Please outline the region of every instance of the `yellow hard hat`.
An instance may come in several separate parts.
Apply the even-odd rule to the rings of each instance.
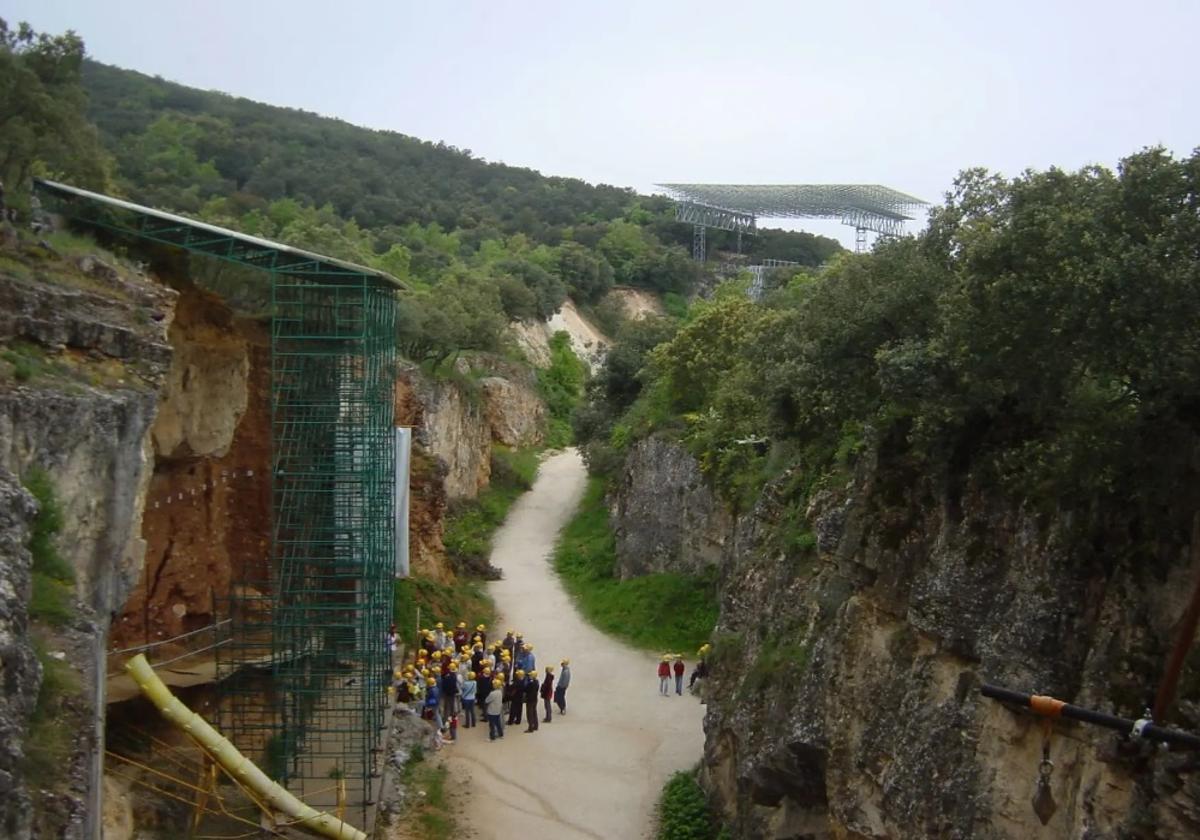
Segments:
[[[393,673],[394,677],[394,678],[398,679],[402,677],[403,673],[400,669],[395,669]]]
[[[431,656],[435,659],[440,659],[442,656],[442,651],[438,650],[435,650]]]
[[[533,649],[533,645],[529,643],[525,643],[523,646],[523,650],[530,651],[534,650]]]
[[[467,675],[467,678],[471,680],[475,680],[477,675],[474,671],[469,671]]]
[[[389,684],[386,688],[386,693],[390,695],[394,693],[394,687],[390,685]]]
[[[664,654],[662,657],[662,661],[665,662],[669,662],[671,658],[670,654]]]
[[[465,629],[467,626],[466,622],[459,622],[457,626],[460,629]]]
[[[476,630],[481,632],[486,630],[486,625],[481,623],[477,625]]]
[[[431,631],[427,628],[421,628],[419,632],[422,635],[426,635],[430,633]]]
[[[547,665],[545,669],[546,673],[548,673],[552,674],[554,670],[553,666],[552,666]]]
[[[676,660],[681,660],[683,659],[683,655],[681,654],[676,654],[675,657]]]
[[[568,666],[571,660],[567,659],[563,659],[560,664],[563,666]]]
[[[499,689],[503,688],[503,680],[499,679],[495,679],[492,683],[494,689]]]
[[[436,629],[444,629],[444,625],[441,621],[435,624]]]
[[[434,677],[431,676],[427,678],[426,683],[429,686],[433,686],[437,683]]]
[[[516,676],[524,676],[526,672],[522,669],[517,669],[515,673]]]

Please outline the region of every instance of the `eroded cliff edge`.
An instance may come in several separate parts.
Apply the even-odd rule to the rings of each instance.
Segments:
[[[1138,718],[1155,689],[1198,570],[1190,565],[1185,518],[1177,532],[1151,538],[1138,532],[1133,512],[1022,507],[966,470],[949,481],[865,454],[854,468],[809,490],[806,504],[796,509],[794,490],[804,479],[792,473],[770,484],[753,509],[735,517],[702,481],[699,466],[678,442],[649,439],[633,446],[610,502],[620,567],[633,573],[719,565],[721,603],[709,686],[702,782],[737,838],[857,838],[1190,837],[1200,834],[1200,765],[1194,757],[1125,742],[1107,730],[1061,721],[1051,738],[1052,790],[1059,809],[1044,828],[1030,807],[1043,743],[1040,724],[978,694],[983,681],[1051,695],[1122,716]],[[1200,656],[1193,654],[1185,669],[1171,725],[1200,730]]]

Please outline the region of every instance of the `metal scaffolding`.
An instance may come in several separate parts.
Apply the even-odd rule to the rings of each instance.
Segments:
[[[883,236],[897,236],[903,233],[904,226],[927,202],[881,185],[826,184],[782,185],[694,184],[671,183],[655,185],[664,189],[676,202],[677,221],[694,224],[696,242],[703,243],[703,228],[710,227],[742,233],[755,231],[758,218],[819,218],[836,219],[856,229],[856,249],[864,250],[868,231]],[[702,252],[694,255],[700,261],[705,257]]]
[[[39,182],[40,190],[70,202],[73,219],[120,234],[174,246],[268,272],[271,304],[271,461],[272,533],[266,556],[241,558],[229,596],[217,600],[224,636],[216,647],[220,729],[242,751],[295,794],[318,806],[342,787],[361,825],[370,823],[392,663],[387,648],[395,564],[395,476],[394,391],[396,281],[382,272],[53,182]]]

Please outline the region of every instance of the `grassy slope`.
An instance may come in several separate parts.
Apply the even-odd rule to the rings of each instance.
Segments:
[[[604,489],[602,480],[591,479],[579,510],[564,530],[554,555],[554,564],[569,592],[586,618],[602,630],[644,648],[662,651],[690,652],[708,639],[717,618],[716,580],[713,575],[693,576],[675,573],[660,573],[624,580],[614,577],[615,545],[604,501]]]

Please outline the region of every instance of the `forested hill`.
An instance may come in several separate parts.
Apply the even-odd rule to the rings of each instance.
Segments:
[[[196,213],[216,197],[230,202],[225,215],[239,216],[286,197],[317,208],[328,205],[338,216],[374,230],[415,223],[462,231],[468,244],[522,232],[536,242],[556,244],[566,237],[591,246],[605,233],[605,223],[624,217],[641,224],[666,244],[690,245],[691,227],[674,223],[667,199],[637,195],[634,191],[570,178],[544,176],[534,170],[487,162],[463,150],[386,131],[376,131],[300,110],[272,106],[216,92],[203,91],[88,60],[83,64],[83,83],[89,99],[88,116],[100,130],[105,146],[116,156],[122,189],[139,201]],[[834,240],[803,233],[768,231],[750,239],[750,253],[818,265],[840,248]],[[725,242],[719,234],[712,240],[718,248]]]

